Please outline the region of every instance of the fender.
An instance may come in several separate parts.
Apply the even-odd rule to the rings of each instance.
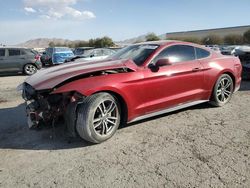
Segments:
[[[136,113],[132,110],[130,109],[136,109],[136,105],[135,100],[132,96],[134,95],[129,95],[129,91],[128,93],[125,87],[125,90],[122,81],[119,85],[115,84],[110,84],[109,79],[113,80],[112,79],[111,77],[105,79],[104,76],[99,76],[95,77],[85,78],[70,82],[52,91],[51,94],[65,93],[74,91],[79,93],[87,97],[96,93],[101,92],[111,92],[116,94],[123,98],[126,104],[128,113],[128,120],[132,119],[135,115]],[[112,75],[108,75],[106,77],[110,76]],[[113,81],[113,83],[117,83],[115,82]]]

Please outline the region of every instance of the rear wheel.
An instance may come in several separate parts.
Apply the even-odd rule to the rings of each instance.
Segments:
[[[31,75],[37,72],[37,67],[35,65],[31,64],[26,64],[24,67],[24,73],[27,75]]]
[[[234,85],[232,78],[227,74],[222,74],[218,79],[214,87],[210,102],[213,106],[218,106],[216,107],[222,106],[229,102],[231,98],[233,93]]]
[[[76,126],[77,131],[81,138],[90,142],[96,143],[100,143],[108,139],[113,136],[120,124],[120,115],[121,111],[120,109],[120,105],[117,99],[113,96],[108,93],[98,93],[86,98],[85,102],[79,106],[77,114],[78,114]]]

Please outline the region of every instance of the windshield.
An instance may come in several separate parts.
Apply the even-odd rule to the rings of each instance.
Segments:
[[[87,57],[93,54],[94,52],[94,50],[92,49],[88,49],[84,51],[83,56],[86,56]]]
[[[116,53],[114,55],[110,56],[110,58],[115,59],[132,59],[138,66],[142,65],[147,58],[154,52],[155,52],[159,45],[147,44],[143,44],[139,45],[140,44],[136,45],[129,46],[120,50]]]
[[[60,52],[71,51],[69,48],[55,48],[55,52]]]

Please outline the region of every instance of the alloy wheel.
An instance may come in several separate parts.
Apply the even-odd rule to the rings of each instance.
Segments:
[[[106,100],[102,102],[101,102],[97,108],[96,108],[93,120],[93,127],[96,133],[101,136],[105,136],[112,132],[113,127],[117,124],[119,113],[117,104],[114,101],[110,100]]]
[[[29,64],[25,66],[25,73],[29,75],[31,75],[35,73],[36,73],[37,69],[34,65]]]
[[[230,98],[232,93],[232,88],[233,84],[231,80],[226,77],[225,77],[221,79],[217,89],[216,94],[218,100],[223,103],[227,102]]]

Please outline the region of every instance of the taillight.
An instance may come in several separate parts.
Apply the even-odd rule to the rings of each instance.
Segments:
[[[38,60],[40,60],[40,55],[36,54],[38,55],[35,55],[35,59]]]

